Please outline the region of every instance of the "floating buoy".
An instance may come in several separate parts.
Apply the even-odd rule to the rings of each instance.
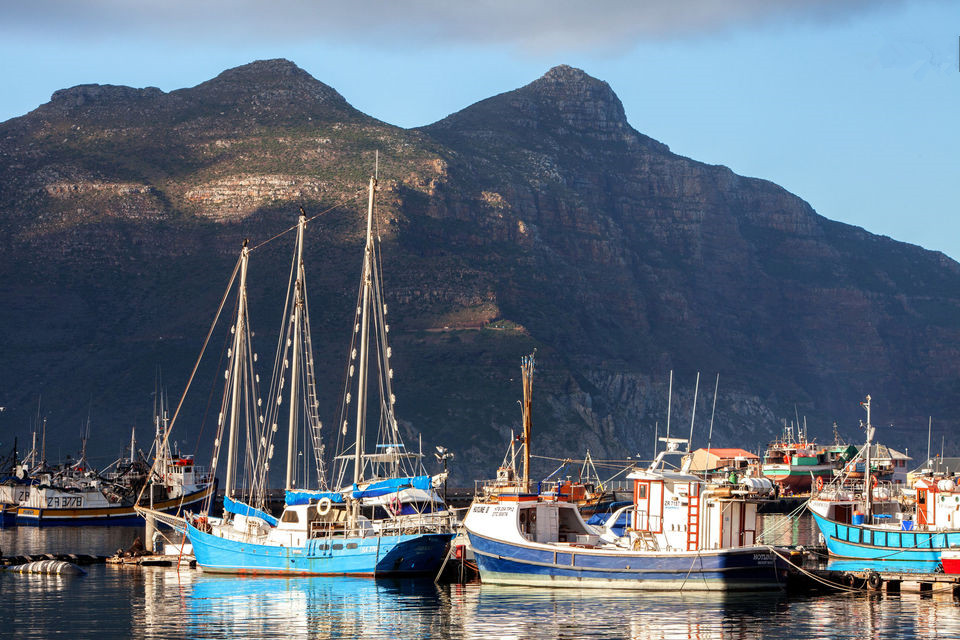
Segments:
[[[13,566],[7,567],[8,571],[19,573],[43,574],[56,575],[85,575],[87,572],[82,568],[70,562],[55,560],[41,560]]]

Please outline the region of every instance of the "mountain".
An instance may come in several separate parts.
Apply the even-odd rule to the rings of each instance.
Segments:
[[[183,391],[244,239],[251,238],[250,304],[262,362],[271,362],[292,240],[278,234],[294,225],[299,206],[316,219],[308,226],[307,259],[316,359],[326,423],[335,424],[361,257],[366,181],[379,154],[378,232],[383,239],[384,278],[391,318],[397,409],[409,444],[445,445],[455,452],[454,480],[464,483],[493,473],[519,420],[519,357],[536,349],[533,449],[544,472],[589,448],[594,458],[649,457],[666,429],[668,372],[675,371],[671,434],[689,434],[696,375],[700,372],[694,443],[707,441],[716,373],[720,374],[712,443],[754,449],[778,434],[784,421],[805,421],[812,435],[832,440],[834,422],[848,439],[860,441],[858,401],[871,394],[882,441],[901,449],[924,440],[928,414],[940,431],[955,433],[960,340],[960,265],[945,256],[821,217],[804,201],[774,184],[674,154],[627,123],[622,104],[609,85],[571,67],[557,66],[527,86],[484,100],[429,126],[405,131],[354,110],[338,93],[286,60],[268,60],[232,69],[196,87],[172,91],[88,85],[57,91],[47,105],[0,125],[0,229],[8,244],[0,256],[0,340],[5,364],[0,369],[0,442],[25,436],[39,412],[60,455],[77,448],[79,427],[90,413],[94,432],[89,448],[108,458],[120,454],[133,425],[148,438],[158,366],[172,399]],[[214,438],[225,335],[216,334],[176,423],[180,446],[207,452]]]

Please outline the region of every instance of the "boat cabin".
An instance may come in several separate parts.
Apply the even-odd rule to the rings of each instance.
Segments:
[[[635,538],[634,546],[663,550],[694,550],[742,547],[756,545],[758,526],[757,510],[760,503],[760,489],[766,493],[772,490],[772,482],[763,478],[750,478],[760,483],[755,488],[749,484],[719,485],[705,483],[702,479],[689,473],[665,470],[632,472],[627,478],[634,480],[634,518],[632,526]]]

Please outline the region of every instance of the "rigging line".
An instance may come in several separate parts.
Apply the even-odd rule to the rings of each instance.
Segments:
[[[359,190],[352,198],[345,198],[336,204],[308,218],[307,223],[346,204],[357,200],[363,195],[363,191]],[[287,229],[278,233],[271,237],[250,248],[249,251],[252,252],[296,229],[299,223]]]
[[[183,405],[187,393],[199,367],[200,362],[228,298],[243,258],[241,252],[241,256],[238,260],[230,277],[227,288],[224,294],[204,342],[199,356],[190,375],[189,379],[172,418],[161,446],[166,447],[180,411]],[[139,504],[148,483],[144,483],[139,492],[136,503]],[[155,458],[149,472],[148,477],[153,474],[156,466],[157,459]]]

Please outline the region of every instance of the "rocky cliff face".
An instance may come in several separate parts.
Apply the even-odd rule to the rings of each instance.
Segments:
[[[545,456],[575,457],[588,447],[597,459],[653,454],[653,433],[665,431],[668,371],[676,370],[672,435],[689,433],[696,372],[701,371],[694,440],[705,440],[716,372],[720,377],[713,443],[753,448],[774,436],[784,419],[806,418],[811,432],[826,438],[835,419],[849,437],[859,439],[857,401],[871,392],[878,423],[898,426],[879,437],[902,448],[933,416],[955,415],[960,294],[958,265],[944,256],[824,219],[801,200],[771,183],[684,158],[631,128],[611,87],[574,68],[560,66],[523,88],[485,100],[420,130],[401,130],[356,112],[338,93],[288,62],[273,60],[236,68],[196,87],[172,92],[91,85],[63,90],[31,114],[0,124],[0,227],[10,246],[2,255],[0,326],[8,363],[0,370],[6,432],[24,434],[41,392],[52,434],[68,442],[85,404],[94,415],[94,446],[119,448],[131,423],[148,424],[156,365],[162,365],[169,384],[183,385],[244,236],[255,245],[292,225],[299,206],[320,217],[309,227],[313,325],[326,413],[335,411],[359,265],[364,186],[377,149],[381,159],[377,217],[391,308],[399,414],[409,435],[456,450],[458,480],[492,474],[518,421],[519,356],[537,348],[534,449]],[[278,324],[275,300],[286,273],[289,248],[273,241],[254,253],[251,297],[265,350]],[[186,448],[210,446],[203,401],[186,407]]]

